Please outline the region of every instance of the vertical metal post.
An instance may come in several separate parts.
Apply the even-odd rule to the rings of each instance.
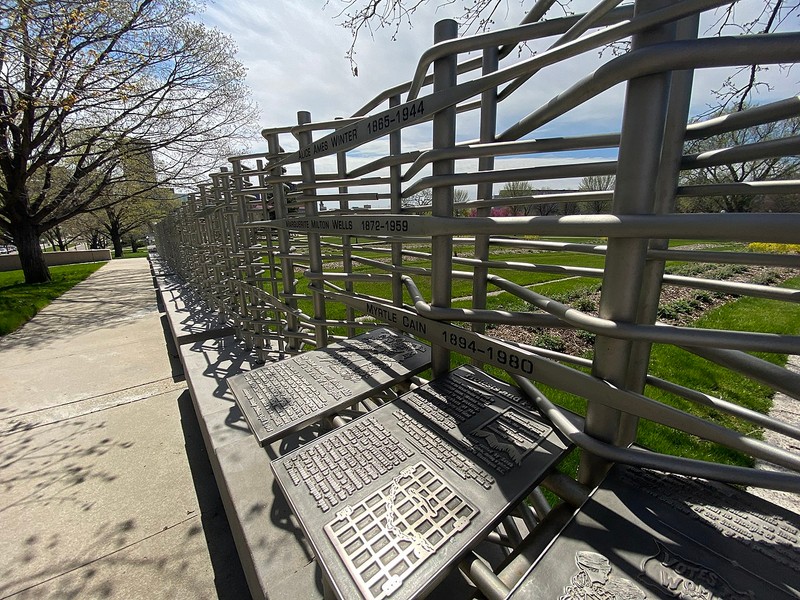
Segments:
[[[352,239],[350,235],[342,235],[342,251],[343,271],[347,273],[352,272]],[[347,161],[346,152],[340,152],[336,154],[337,162],[337,173],[339,178],[345,179],[347,175]],[[355,322],[355,312],[352,307],[346,306],[346,318],[348,322]],[[349,209],[349,202],[346,200],[339,200],[339,210],[345,211]],[[352,294],[354,289],[352,281],[345,281],[345,289],[348,294]],[[347,337],[353,337],[355,334],[355,329],[349,325],[346,331]],[[340,186],[338,190],[340,194],[348,194],[348,186]]]
[[[497,87],[482,92],[481,99],[480,126],[480,143],[490,143],[495,140],[497,111]],[[476,266],[473,271],[473,306],[477,309],[486,308],[488,267],[483,266]],[[497,70],[499,65],[499,50],[495,46],[484,49],[483,54],[482,74],[487,75]],[[484,261],[488,260],[490,235],[475,235],[475,258]],[[493,195],[493,183],[482,183],[477,185],[477,200],[490,200]],[[494,156],[481,156],[478,160],[478,171],[491,171],[494,167]],[[477,216],[482,217],[490,216],[491,211],[490,207],[477,208]],[[485,333],[485,324],[475,322],[472,326],[473,331],[480,333]],[[483,363],[475,356],[471,362],[478,367]]]
[[[316,233],[308,233],[308,245],[310,269],[312,273],[322,273],[323,269],[321,253],[321,236]],[[326,318],[326,310],[323,292],[324,284],[319,280],[314,280],[309,283],[309,288],[311,292],[314,311],[314,319],[323,322]],[[301,171],[303,183],[315,183],[316,179],[313,159],[301,161]],[[327,327],[318,323],[315,327],[315,341],[317,349],[327,346]],[[301,149],[313,145],[313,137],[311,131],[305,130],[298,133],[298,139]],[[306,215],[312,217],[319,215],[316,201],[304,202]],[[311,114],[307,111],[299,111],[297,115],[298,125],[304,125],[311,122]],[[303,193],[307,196],[316,196],[316,190],[310,188]]]
[[[277,233],[279,250],[283,257],[281,261],[282,285],[283,291],[288,297],[284,299],[290,310],[297,312],[297,300],[292,297],[295,293],[294,265],[292,259],[288,256],[291,250],[289,231],[280,228]],[[287,215],[286,197],[283,183],[278,180],[272,183],[273,207],[277,219],[284,219]],[[278,157],[281,152],[278,134],[271,134],[267,136],[268,149],[271,157]],[[287,332],[296,335],[299,331],[299,321],[293,311],[287,314]],[[298,339],[293,335],[288,338],[288,346],[290,351],[297,351],[299,347]],[[270,169],[270,177],[280,178],[282,174],[282,167],[275,167]]]
[[[233,317],[235,326],[239,337],[244,338],[249,337],[244,334],[242,314],[237,307],[238,301],[237,284],[236,280],[238,257],[240,247],[237,232],[236,213],[233,209],[229,182],[230,178],[227,167],[221,167],[221,172],[213,177],[217,191],[218,211],[221,233],[220,241],[222,254],[219,288],[222,295],[222,304],[226,318]],[[248,342],[247,347],[251,347]]]
[[[432,236],[432,300],[431,304],[436,307],[449,308],[451,304],[452,276],[452,236]],[[455,144],[456,110],[454,106],[435,113],[433,120],[433,149],[452,148]],[[457,79],[457,55],[453,55],[437,59],[434,63],[434,94],[455,86]],[[432,213],[434,217],[453,217],[453,186],[433,188]],[[434,378],[448,372],[450,364],[450,352],[445,347],[434,345],[432,349],[432,371]],[[456,21],[447,19],[437,22],[434,28],[434,44],[457,37],[458,27]],[[454,159],[434,161],[432,168],[433,176],[453,174],[454,170]]]
[[[278,269],[276,262],[276,252],[273,239],[275,230],[271,227],[265,227],[263,232],[268,269],[271,295],[276,298],[280,297]],[[266,190],[268,185],[265,168],[263,160],[257,160],[258,181],[259,195],[261,206],[261,219],[267,222],[271,219],[268,194]],[[282,355],[284,351],[284,345],[285,341],[282,314],[276,309],[269,313],[274,321],[275,333],[277,340],[278,352]],[[269,336],[266,341],[266,346],[271,349],[272,332],[268,325],[261,330],[265,335]],[[261,281],[258,285],[263,288],[265,282]]]
[[[620,143],[617,174],[612,212],[616,214],[650,214],[653,209],[653,190],[656,184],[661,156],[670,80],[670,73],[658,73],[629,80],[626,94]],[[647,239],[609,238],[599,311],[600,318],[631,323],[636,321],[647,250]],[[626,386],[632,342],[601,336],[596,336],[593,374],[619,387]],[[590,402],[585,423],[586,432],[608,443],[623,445],[631,443],[631,427],[624,424],[623,412]],[[600,481],[609,467],[607,462],[587,452],[582,452],[579,474],[580,482],[592,486]],[[674,39],[675,35],[674,23],[633,35],[632,48],[636,49]],[[635,14],[642,14],[668,5],[670,0],[636,0]],[[620,437],[623,430],[627,437]]]
[[[231,202],[237,210],[233,211],[233,238],[240,241],[236,259],[234,263],[235,270],[231,275],[234,279],[238,288],[239,311],[242,323],[242,334],[247,349],[258,348],[260,344],[256,338],[256,326],[254,316],[250,309],[252,298],[248,288],[254,283],[251,249],[251,230],[240,226],[246,224],[248,220],[246,195],[244,189],[244,179],[243,167],[240,160],[232,160],[232,177],[225,179],[233,181],[233,192],[230,191],[230,184],[226,183]]]
[[[392,214],[402,214],[402,200],[401,196],[402,174],[400,165],[391,165],[390,170],[390,209]],[[403,289],[400,273],[392,273],[392,301],[395,306],[403,306]],[[400,129],[389,134],[389,150],[391,156],[398,156],[402,151],[402,133]],[[391,255],[392,265],[397,268],[401,267],[403,261],[402,252],[403,242],[396,241],[391,243]],[[389,107],[398,106],[401,102],[400,94],[389,97]]]
[[[655,188],[654,213],[667,214],[674,210],[676,198],[675,194],[679,176],[686,126],[689,116],[693,70],[673,72],[666,118],[665,135],[658,179]],[[664,260],[649,260],[645,267],[637,318],[637,322],[651,324],[655,323],[657,316],[665,264]],[[626,387],[639,393],[644,390],[649,365],[652,343],[640,340],[632,344]],[[681,40],[697,38],[700,15],[694,15],[677,23],[677,39]],[[631,414],[622,420],[620,433],[621,439],[635,439],[638,422]],[[669,239],[652,239],[649,245],[649,249],[662,250],[668,249]]]

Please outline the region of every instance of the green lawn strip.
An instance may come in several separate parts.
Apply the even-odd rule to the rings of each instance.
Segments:
[[[146,258],[149,254],[148,250],[139,250],[135,252],[131,252],[130,250],[123,250],[123,257],[113,257],[116,259],[142,258]]]
[[[52,281],[44,284],[25,284],[22,270],[9,271],[0,273],[0,336],[5,335],[15,330],[33,317],[36,313],[65,292],[103,266],[104,262],[49,267]]]
[[[654,345],[650,369],[651,374],[718,397],[762,413],[767,413],[771,407],[773,390],[740,374],[672,346]],[[800,333],[800,305],[759,298],[744,297],[713,310],[696,321],[695,327],[719,329],[760,331],[770,333],[795,335]],[[695,404],[658,389],[648,386],[646,392],[650,397],[737,430],[757,437],[761,434],[755,426],[705,406]],[[681,454],[698,458],[751,466],[753,461],[749,457],[711,443],[693,439],[686,443],[680,443]],[[660,440],[666,435],[670,439],[675,436],[666,434],[662,426],[643,422],[640,428],[639,443],[659,451]],[[761,358],[782,366],[786,363],[787,355],[771,353],[753,353]],[[783,283],[785,287],[800,288],[800,278],[794,278]]]
[[[762,413],[767,413],[771,406],[772,389],[742,375],[675,347],[667,345],[653,345],[650,374],[715,396]],[[744,297],[714,309],[696,321],[695,327],[737,330],[754,330],[772,333],[800,334],[800,305],[758,298]],[[742,466],[753,466],[752,458],[739,452],[674,429],[644,420],[640,422],[638,444],[660,453]],[[700,405],[648,385],[645,392],[648,397],[719,424],[759,438],[760,430],[751,424],[706,406]],[[537,387],[555,404],[581,415],[586,415],[586,400],[553,387],[537,383]],[[572,453],[561,463],[560,470],[573,477],[577,475],[578,453]],[[541,292],[551,296],[567,292],[572,281],[547,284],[550,289]],[[780,365],[785,364],[787,356],[771,353],[755,353],[761,357]],[[505,380],[509,380],[505,372],[489,367],[486,371]],[[794,278],[784,283],[785,287],[800,288],[800,278]],[[463,357],[454,357],[453,366],[466,361]]]

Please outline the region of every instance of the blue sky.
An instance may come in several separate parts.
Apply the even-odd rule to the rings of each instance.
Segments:
[[[230,35],[238,47],[238,58],[248,69],[247,80],[260,107],[262,127],[295,125],[297,110],[309,110],[316,121],[348,116],[383,90],[411,78],[420,55],[432,43],[433,25],[437,20],[457,17],[463,9],[463,0],[450,3],[433,0],[421,6],[412,18],[412,25],[402,24],[396,38],[392,40],[393,29],[379,29],[370,34],[363,31],[356,47],[359,77],[352,77],[345,55],[351,43],[350,33],[335,23],[341,0],[271,0],[263,3],[241,0],[217,0],[209,5],[199,20]],[[578,79],[590,73],[601,64],[596,51],[542,71],[500,106],[498,130],[523,117]],[[617,86],[594,99],[581,109],[546,126],[536,133],[538,137],[562,136],[619,130],[624,86]],[[784,74],[776,66],[763,74],[774,86],[760,96],[759,101],[780,99],[798,93],[797,73]],[[725,78],[720,69],[697,72],[692,104],[694,114],[703,111],[712,100],[709,91]],[[516,25],[530,2],[511,0],[494,15],[494,29]],[[420,126],[404,133],[404,151],[419,148],[430,144],[429,127]],[[459,118],[458,135],[460,140],[477,138],[477,114]],[[355,164],[384,153],[385,143],[376,143],[348,156]],[[761,2],[745,0],[738,5],[737,14],[742,19]],[[608,159],[608,152],[581,153],[581,160]],[[592,4],[587,0],[573,0],[572,10],[579,12]],[[521,164],[521,158],[500,161],[499,168],[512,168]],[[535,164],[545,164],[563,159],[563,155],[537,158]],[[255,139],[250,152],[266,150],[266,143]],[[561,16],[560,8],[554,7],[551,16]],[[798,27],[796,20],[783,28]],[[461,168],[472,169],[471,163],[465,162]],[[544,49],[551,39],[535,47]]]

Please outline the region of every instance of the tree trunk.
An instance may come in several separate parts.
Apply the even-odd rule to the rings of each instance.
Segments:
[[[26,283],[30,284],[35,283],[45,283],[51,281],[49,270],[45,262],[44,255],[41,248],[38,232],[33,224],[21,224],[21,226],[14,231],[14,242],[17,247]]]
[[[109,231],[110,238],[111,238],[114,250],[114,258],[121,258],[123,255],[123,246],[122,237],[117,227],[111,227]]]
[[[56,240],[60,251],[68,251],[67,243],[64,238],[61,230],[60,226],[56,226],[55,230],[56,236]]]

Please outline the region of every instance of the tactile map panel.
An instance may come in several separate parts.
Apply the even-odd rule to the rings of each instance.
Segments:
[[[315,551],[317,559],[340,598],[403,599],[425,596],[446,574],[448,570],[491,529],[510,507],[519,502],[567,452],[566,442],[534,412],[533,406],[514,388],[470,366],[463,366],[272,462],[277,479]]]
[[[410,337],[381,328],[318,350],[308,352],[231,377],[227,381],[244,416],[259,443],[263,446],[346,406],[379,392],[427,368],[430,362],[430,347]]]
[[[354,506],[348,506],[337,513],[335,520],[327,524],[324,529],[365,598],[380,600],[389,596],[401,585],[406,577],[454,535],[465,528],[478,510],[467,502],[423,461],[404,469],[385,486]]]
[[[524,600],[532,597],[555,600],[602,599],[643,600],[684,598],[688,600],[718,599],[743,600],[800,598],[800,516],[733,487],[703,480],[617,465],[512,593],[510,599]]]

